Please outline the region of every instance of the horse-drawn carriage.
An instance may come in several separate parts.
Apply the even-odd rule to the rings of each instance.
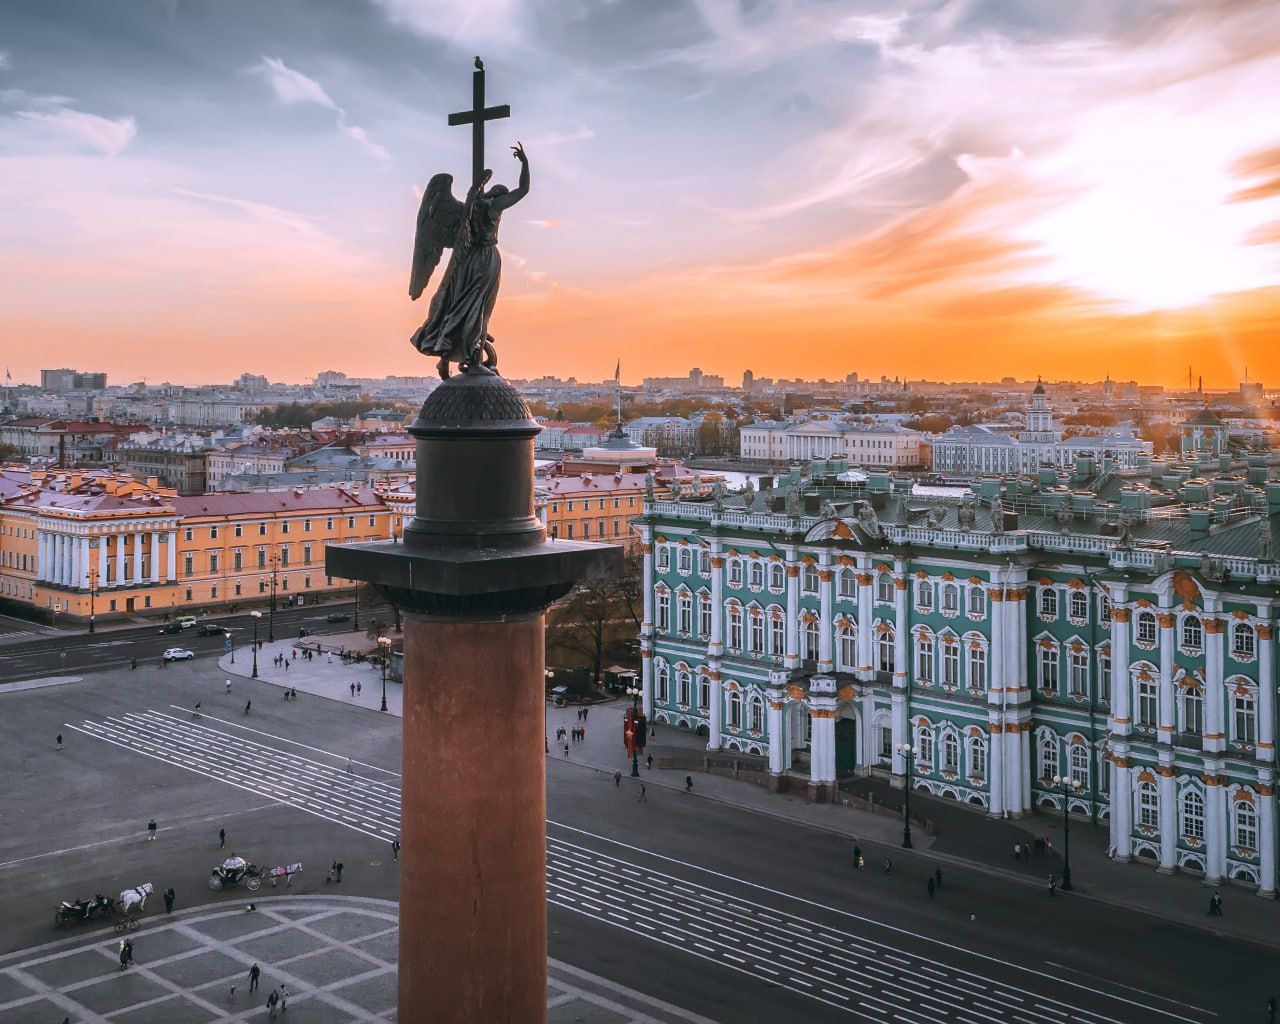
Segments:
[[[263,871],[243,858],[233,854],[212,870],[207,884],[210,889],[215,891],[242,883],[251,891],[256,891],[262,886]]]
[[[153,885],[148,882],[131,889],[124,890],[117,901],[100,893],[91,900],[62,901],[55,909],[55,924],[60,926],[91,920],[114,920],[115,931],[136,930],[139,924],[132,911],[143,910],[148,897],[154,890]]]

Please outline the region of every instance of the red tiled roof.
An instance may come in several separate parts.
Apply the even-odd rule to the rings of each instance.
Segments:
[[[173,498],[178,514],[186,518],[196,518],[208,516],[263,515],[293,512],[333,510],[354,510],[382,505],[381,497],[371,488],[346,489],[337,487],[287,491],[249,492],[226,492]]]

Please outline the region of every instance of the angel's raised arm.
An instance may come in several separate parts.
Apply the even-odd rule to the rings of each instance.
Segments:
[[[521,164],[521,171],[518,185],[514,190],[498,196],[491,200],[491,209],[499,212],[513,206],[528,194],[530,183],[530,174],[528,160],[521,143],[512,147],[514,156]]]

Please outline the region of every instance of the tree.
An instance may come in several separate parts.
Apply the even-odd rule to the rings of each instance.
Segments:
[[[638,635],[643,612],[643,554],[637,546],[624,552],[623,570],[618,577],[592,580],[578,584],[571,593],[552,609],[548,617],[548,641],[581,656],[590,663],[594,682],[599,684],[606,649],[619,641],[619,627],[630,636]]]
[[[366,631],[366,636],[371,640],[376,642],[380,638],[387,635],[388,629],[387,624],[378,619],[375,619],[370,622]]]

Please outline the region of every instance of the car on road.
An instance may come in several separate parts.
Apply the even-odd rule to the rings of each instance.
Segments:
[[[184,629],[194,627],[198,621],[196,616],[190,615],[178,617],[175,621]]]
[[[194,652],[188,649],[174,647],[166,650],[163,655],[163,660],[167,662],[171,661],[190,660],[195,657]]]
[[[198,635],[203,636],[219,635],[228,631],[223,627],[215,623],[206,622],[201,624],[198,631]]]
[[[175,621],[164,624],[158,631],[159,635],[167,635],[181,633],[183,629],[182,625]]]
[[[326,617],[326,621],[332,623],[345,622],[351,620],[351,615],[345,612],[335,611],[329,613]]]

